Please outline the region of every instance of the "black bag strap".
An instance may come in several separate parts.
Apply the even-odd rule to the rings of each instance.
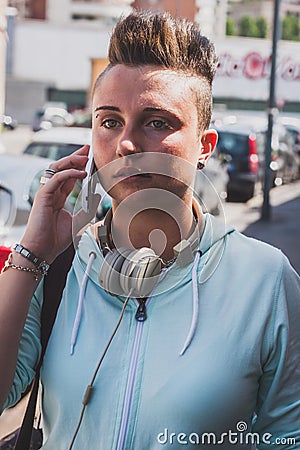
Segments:
[[[33,384],[29,400],[14,450],[29,450],[31,437],[33,426],[37,400],[40,370],[48,342],[54,323],[66,281],[67,275],[70,269],[74,256],[75,250],[72,243],[63,253],[59,255],[51,265],[47,275],[44,277],[43,292],[43,303],[41,315],[41,338],[42,350],[40,360],[36,370],[36,375]]]
[[[47,275],[44,280],[43,292],[44,298],[41,317],[41,336],[42,352],[41,359],[43,358],[54,323],[65,285],[68,273],[71,267],[75,252],[73,244],[71,244],[63,253],[58,256],[52,264]]]

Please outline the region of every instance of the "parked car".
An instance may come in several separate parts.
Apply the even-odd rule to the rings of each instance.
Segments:
[[[0,183],[0,233],[3,233],[3,231],[7,226],[11,226],[14,221],[16,214],[15,200],[13,194],[12,190],[10,189],[2,183]]]
[[[227,186],[229,181],[229,177],[227,169],[228,159],[219,153],[217,149],[216,149],[207,163],[206,167],[196,173],[195,187],[194,185],[195,195],[201,204],[203,210],[215,215],[218,215],[222,206],[222,202],[227,198]]]
[[[32,126],[33,131],[45,130],[49,129],[53,127],[70,126],[74,124],[74,119],[72,115],[65,108],[58,106],[48,106],[44,108],[36,111],[34,115]]]
[[[245,202],[252,198],[255,192],[260,186],[262,175],[264,157],[265,137],[264,133],[255,133],[246,125],[241,125],[236,124],[217,127],[218,135],[217,151],[221,154],[229,155],[231,159],[228,165],[228,171],[229,179],[227,187],[227,200],[231,201],[236,200]]]
[[[219,152],[230,155],[232,159],[228,167],[228,171],[230,179],[228,185],[228,200],[248,201],[261,188],[263,183],[265,170],[265,155],[268,123],[265,117],[246,116],[226,116],[214,124],[219,134],[219,138],[217,146]],[[286,128],[276,121],[273,126],[273,130],[271,148],[271,182],[273,186],[292,181],[296,179],[298,171],[298,161],[293,148],[291,136]]]
[[[72,111],[74,122],[72,126],[81,127],[91,128],[92,124],[92,114],[89,107],[86,109],[79,109]]]
[[[291,134],[288,129],[284,126],[278,121],[274,124],[273,128],[272,145],[272,157],[273,161],[277,163],[275,184],[278,185],[285,183],[289,183],[294,181],[298,178],[300,162],[299,160],[299,156],[294,150],[294,142]]]
[[[298,178],[300,175],[300,119],[292,117],[284,116],[279,118],[280,123],[287,129],[291,136],[293,145],[293,149],[297,156],[298,166]]]
[[[6,129],[11,130],[13,130],[17,127],[18,123],[12,116],[8,115],[0,115],[0,126],[2,126]]]
[[[23,153],[48,158],[55,160],[59,159],[72,153],[84,145],[91,143],[91,128],[71,127],[58,127],[56,128],[52,128],[48,130],[42,130],[34,134],[31,141],[24,150]]]
[[[5,154],[0,154],[0,181],[13,192],[16,208],[22,211],[30,212],[30,206],[28,203],[28,192],[33,179],[37,174],[40,175],[43,171],[52,161],[52,160],[32,155],[24,155],[4,153]]]
[[[14,210],[13,221],[3,228],[0,235],[0,245],[9,246],[20,239],[24,232],[28,219],[31,207],[29,201],[29,192],[32,181],[35,176],[41,176],[45,167],[47,167],[52,161],[47,159],[29,155],[21,155],[4,153],[0,155],[0,180],[1,184],[11,191],[13,199]],[[0,209],[4,207],[1,204]]]
[[[281,116],[280,118],[279,116],[279,121],[281,124],[285,126],[292,136],[294,145],[295,145],[297,151],[300,155],[300,118],[293,117],[287,116]]]

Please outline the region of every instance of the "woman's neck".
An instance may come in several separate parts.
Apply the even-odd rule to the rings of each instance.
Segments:
[[[182,240],[188,238],[195,226],[195,217],[193,212],[192,203],[189,207],[183,204],[176,209],[176,217],[172,216],[171,213],[166,212],[159,209],[149,208],[135,214],[130,210],[122,210],[122,214],[118,214],[118,208],[113,208],[111,228],[111,236],[115,247],[135,248],[148,247],[152,248],[161,258],[168,261],[174,257],[173,247]],[[197,221],[202,220],[202,217],[197,217]]]

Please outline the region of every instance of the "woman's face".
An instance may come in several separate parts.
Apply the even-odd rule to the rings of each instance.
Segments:
[[[104,174],[107,166],[108,191],[117,205],[131,194],[150,188],[164,189],[175,194],[188,202],[191,196],[188,187],[193,181],[194,171],[197,165],[205,133],[199,137],[198,114],[189,78],[170,70],[165,70],[154,66],[132,67],[117,65],[104,74],[94,94],[93,103],[93,136],[92,143],[96,167]],[[205,158],[209,156],[214,147],[210,145],[210,151]],[[107,181],[104,185],[107,189]]]

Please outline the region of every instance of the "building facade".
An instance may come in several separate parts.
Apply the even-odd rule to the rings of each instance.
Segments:
[[[199,22],[203,34],[213,38],[225,36],[226,26],[227,0],[187,0],[183,1],[179,0],[136,0],[132,3],[132,7],[139,9],[149,9],[155,11],[167,11],[176,16],[183,17],[189,20]]]
[[[109,25],[116,20],[117,17],[124,12],[128,12],[130,7],[131,0],[10,0],[10,5],[17,8],[21,17],[29,19],[41,20],[45,20],[56,23],[64,23],[81,20],[93,22],[96,21],[106,23]]]
[[[20,16],[29,19],[46,20],[55,23],[64,23],[84,21],[92,25],[94,23],[110,26],[114,24],[117,19],[121,14],[128,13],[132,8],[139,9],[148,9],[156,11],[167,11],[176,16],[185,17],[186,19],[199,22],[203,33],[212,37],[225,35],[226,18],[227,10],[227,0],[117,0],[10,0],[10,4],[18,9]]]
[[[253,0],[249,1],[239,0],[228,0],[227,15],[232,18],[235,24],[238,25],[244,16],[250,16],[257,19],[260,17],[264,17],[266,19],[268,30],[268,37],[271,37],[272,33],[273,24],[274,8],[274,0]],[[296,15],[300,24],[300,0],[281,0],[280,5],[279,12],[281,19],[286,16],[291,15]]]
[[[65,101],[71,109],[89,105],[89,94],[94,79],[107,63],[106,59],[109,39],[113,24],[122,12],[130,11],[132,7],[168,10],[173,14],[196,20],[200,23],[203,34],[209,36],[215,43],[220,62],[214,87],[215,102],[225,103],[236,102],[258,102],[262,104],[267,101],[272,47],[271,39],[255,39],[232,37],[225,37],[224,29],[226,20],[227,0],[147,0],[131,1],[85,0],[36,0],[40,5],[40,10],[34,7],[35,0],[15,0],[14,4],[22,7],[14,22],[14,26],[9,37],[10,72],[7,77],[6,113],[15,116],[20,122],[27,123],[31,121],[34,111],[42,106],[43,102],[50,100]],[[277,85],[278,97],[286,104],[300,104],[300,44],[280,41],[278,48],[278,81]],[[45,10],[45,19],[41,18]]]
[[[183,1],[177,0],[136,0],[132,2],[132,7],[136,9],[148,9],[154,11],[167,11],[175,16],[183,17],[189,20],[194,20],[197,10],[197,5],[196,7],[197,0],[187,0]]]

